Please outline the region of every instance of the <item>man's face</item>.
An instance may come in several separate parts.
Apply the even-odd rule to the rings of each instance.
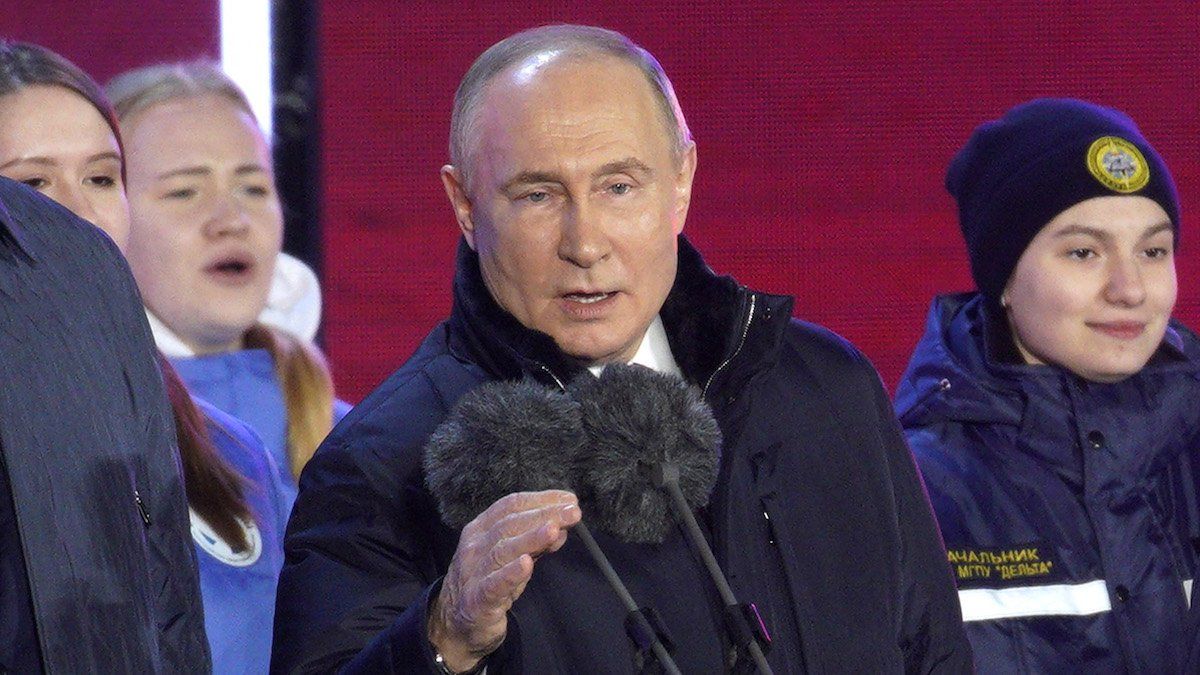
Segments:
[[[567,354],[592,362],[630,360],[673,285],[677,261],[676,242],[686,217],[695,165],[694,145],[677,160],[649,84],[636,66],[609,56],[563,58],[542,53],[493,78],[482,93],[464,186],[462,173],[452,166],[443,168],[442,177],[467,243],[478,253],[484,282],[497,303],[526,326],[548,334]]]

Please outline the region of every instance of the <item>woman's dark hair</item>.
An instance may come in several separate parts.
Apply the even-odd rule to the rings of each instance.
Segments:
[[[208,432],[204,416],[196,406],[181,379],[164,355],[159,351],[157,358],[176,426],[176,436],[184,472],[185,485],[189,506],[237,553],[249,547],[245,531],[239,521],[250,522],[253,518],[244,497],[245,479],[227,464],[216,449]]]
[[[197,408],[179,377],[165,357],[159,352],[157,359],[173,414],[189,506],[235,551],[245,551],[249,543],[240,521],[250,521],[253,517],[245,499],[245,479],[222,458],[208,433],[203,414]],[[0,40],[0,97],[34,86],[59,86],[74,92],[89,102],[108,123],[121,151],[121,169],[124,176],[124,148],[113,108],[100,86],[78,67],[57,53],[38,45]]]
[[[97,110],[113,132],[123,159],[124,152],[116,114],[108,98],[99,84],[74,64],[55,52],[36,44],[0,40],[0,97],[33,86],[56,86],[65,88],[81,96]],[[122,174],[124,174],[124,163],[122,159]]]

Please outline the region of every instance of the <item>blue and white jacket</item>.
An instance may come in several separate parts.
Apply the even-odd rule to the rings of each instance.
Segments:
[[[245,423],[257,434],[271,455],[290,500],[294,501],[297,490],[297,482],[291,471],[287,445],[287,417],[284,394],[269,353],[262,349],[248,349],[201,356],[178,356],[167,352],[173,365],[191,394]],[[334,399],[333,421],[335,425],[350,409],[349,403]]]
[[[291,471],[291,464],[287,449],[287,421],[284,394],[269,353],[261,349],[249,349],[199,356],[159,318],[147,309],[146,315],[158,348],[169,357],[190,393],[250,426],[270,451],[291,502],[296,498],[297,482]],[[281,252],[277,259],[267,304],[258,318],[261,323],[283,330],[311,343],[315,338],[321,315],[321,295],[317,277],[304,263]],[[334,399],[333,421],[335,425],[351,409],[349,403]]]
[[[191,533],[197,557],[206,631],[212,655],[213,671],[222,675],[240,673],[267,673],[269,668],[276,588],[283,561],[282,539],[295,494],[285,487],[271,457],[261,441],[249,427],[201,400],[194,399],[205,418],[209,435],[220,454],[246,481],[245,498],[254,517],[253,523],[244,523],[249,549],[235,553],[196,512],[190,512]]]
[[[1191,581],[1196,573],[1200,535],[1197,474],[1194,464],[1200,403],[1200,339],[1173,321],[1161,347],[1142,372],[1115,384],[1088,382],[1058,367],[1015,364],[994,357],[1001,339],[988,322],[982,297],[973,293],[938,297],[932,304],[927,326],[897,392],[897,412],[926,483],[958,585],[963,614],[979,673],[1054,672],[1155,673],[1179,672]]]

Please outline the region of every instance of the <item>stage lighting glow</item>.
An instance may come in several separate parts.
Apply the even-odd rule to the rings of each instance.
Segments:
[[[267,138],[271,138],[273,101],[272,83],[271,13],[270,0],[220,0],[221,65],[224,71],[245,91],[254,112]]]

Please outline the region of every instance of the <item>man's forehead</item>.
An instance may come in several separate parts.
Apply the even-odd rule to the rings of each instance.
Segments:
[[[540,72],[554,64],[565,56],[562,49],[549,49],[531,55],[514,64],[509,70],[512,82],[518,86],[532,83]]]
[[[628,62],[606,55],[588,55],[583,58],[571,55],[544,53],[526,59],[494,78],[484,93],[477,129],[485,146],[491,141],[507,142],[514,139],[497,137],[516,135],[525,143],[536,143],[557,133],[585,133],[592,127],[614,131],[621,129],[630,132],[650,131],[660,135],[655,123],[656,107],[650,86],[637,68]]]
[[[551,49],[535,53],[518,61],[492,78],[485,88],[484,95],[499,97],[521,96],[532,98],[561,96],[564,92],[584,88],[593,95],[587,98],[618,96],[622,94],[639,94],[652,95],[647,80],[633,63],[611,54],[593,51],[570,51],[559,49]]]

